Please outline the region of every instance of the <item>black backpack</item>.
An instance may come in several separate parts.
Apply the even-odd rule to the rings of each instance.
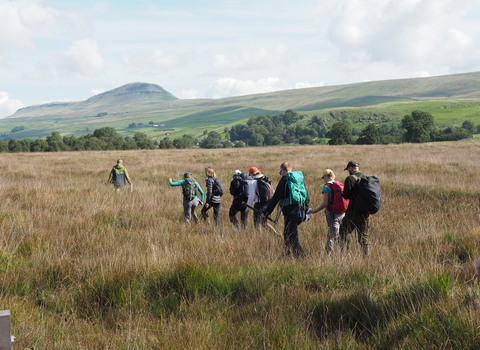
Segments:
[[[355,200],[354,206],[354,210],[363,213],[375,214],[380,210],[382,202],[382,193],[379,179],[375,176],[367,176],[363,175],[359,177],[358,184],[358,194]]]
[[[197,193],[196,181],[195,178],[186,178],[183,183],[182,186],[182,191],[184,198],[185,198],[190,201],[194,199],[196,197]]]
[[[258,178],[257,181],[257,195],[260,202],[264,203],[269,201],[272,197],[274,193],[273,187],[271,182],[269,178],[265,176],[261,177],[263,178]]]
[[[251,180],[251,179],[248,174],[244,173],[236,176],[235,177],[232,181],[230,187],[230,194],[235,197],[241,197],[245,199],[248,198],[249,190],[249,182],[247,181]]]
[[[212,193],[213,195],[222,196],[224,192],[222,184],[220,179],[218,178],[214,178],[214,180],[212,188]]]

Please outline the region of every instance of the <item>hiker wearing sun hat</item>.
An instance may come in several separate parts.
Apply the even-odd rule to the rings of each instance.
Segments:
[[[199,184],[190,172],[185,172],[183,176],[183,180],[176,182],[172,182],[172,178],[169,178],[169,182],[170,186],[182,186],[182,187],[184,214],[185,221],[189,223],[193,216],[193,218],[196,223],[198,219],[195,213],[195,209],[203,203],[204,199],[204,192]],[[200,193],[200,198],[198,198],[198,193]]]
[[[231,206],[229,210],[229,214],[230,222],[237,227],[239,223],[236,215],[239,211],[243,229],[247,228],[248,211],[244,203],[247,202],[248,198],[249,191],[248,175],[243,173],[239,170],[235,170],[232,176],[233,178],[230,184],[229,192],[233,196],[233,200]]]

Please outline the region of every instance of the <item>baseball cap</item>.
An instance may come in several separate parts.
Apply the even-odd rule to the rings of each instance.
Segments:
[[[255,173],[256,172],[260,172],[258,168],[254,167],[251,167],[249,170],[249,174]]]
[[[353,160],[349,161],[345,169],[344,168],[344,172],[346,169],[347,171],[349,167],[358,167],[359,165],[359,163]]]
[[[241,171],[239,170],[235,170],[233,174],[233,176],[237,176],[241,174]]]
[[[189,172],[185,172],[183,176],[184,178],[188,177],[186,176],[192,174]]]

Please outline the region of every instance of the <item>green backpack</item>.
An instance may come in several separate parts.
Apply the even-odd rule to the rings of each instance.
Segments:
[[[299,205],[301,211],[305,210],[304,205],[308,199],[308,193],[304,183],[304,177],[302,171],[291,171],[287,173],[286,178],[287,182],[286,183],[285,193],[289,196],[285,198],[279,203],[282,208],[285,206],[295,204]]]

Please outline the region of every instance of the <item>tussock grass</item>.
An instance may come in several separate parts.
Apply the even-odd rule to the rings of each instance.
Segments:
[[[0,183],[0,301],[3,309],[10,309],[12,314],[12,332],[17,338],[16,348],[33,347],[51,349],[340,349],[439,348],[472,349],[480,347],[478,334],[480,302],[477,283],[473,279],[475,259],[480,255],[478,186],[475,180],[480,157],[476,141],[443,144],[368,146],[315,146],[217,150],[123,151],[34,154],[0,154],[0,163],[4,169]],[[364,260],[353,236],[350,252],[343,254],[338,251],[327,257],[324,253],[327,226],[323,214],[314,215],[312,221],[300,226],[300,241],[306,252],[305,259],[295,260],[282,257],[283,238],[267,230],[254,231],[251,217],[248,230],[233,227],[227,219],[231,198],[227,192],[223,198],[220,226],[203,222],[189,225],[182,222],[181,189],[168,186],[168,177],[179,180],[185,171],[191,171],[204,186],[203,168],[212,166],[228,189],[233,170],[256,166],[277,183],[279,164],[286,160],[305,174],[313,207],[321,202],[321,170],[331,167],[342,181],[346,175],[342,170],[350,159],[358,161],[363,172],[377,176],[382,180],[384,199],[382,210],[371,218],[372,255]],[[134,192],[123,191],[117,195],[106,181],[117,157],[122,157],[134,183]],[[283,221],[275,227],[281,235]]]

